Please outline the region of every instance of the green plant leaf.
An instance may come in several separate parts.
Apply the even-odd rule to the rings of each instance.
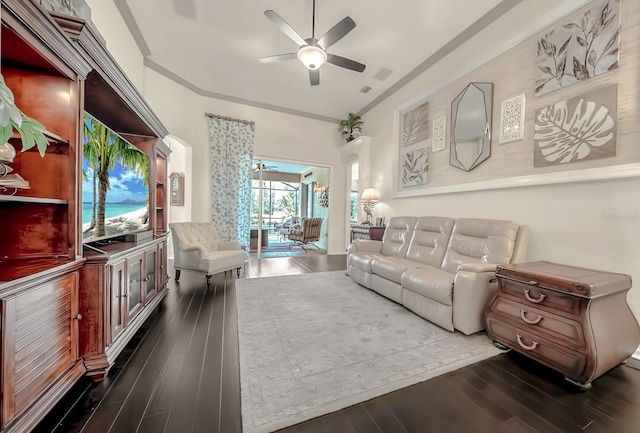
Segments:
[[[12,137],[13,133],[13,127],[12,123],[7,124],[9,125],[0,125],[0,144],[4,144],[5,143]]]
[[[23,114],[22,115],[22,125],[16,128],[18,131],[22,138],[22,151],[26,151],[36,146],[41,156],[43,157],[49,144],[47,139],[44,134],[46,129],[41,123]]]

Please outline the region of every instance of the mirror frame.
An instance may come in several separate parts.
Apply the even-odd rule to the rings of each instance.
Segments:
[[[455,167],[468,172],[479,165],[490,157],[491,153],[491,142],[493,98],[492,99],[493,83],[479,82],[471,82],[466,86],[452,102],[451,113],[450,161],[449,162],[451,166]],[[458,106],[468,91],[473,86],[482,92],[484,96],[484,104],[486,116],[485,135],[486,142],[478,156],[473,162],[469,168],[465,167],[457,158],[455,132],[459,107]]]

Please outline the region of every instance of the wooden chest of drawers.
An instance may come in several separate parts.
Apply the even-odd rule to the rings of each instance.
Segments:
[[[526,355],[564,374],[567,380],[583,388],[588,388],[593,380],[627,359],[636,349],[640,343],[640,328],[626,301],[626,295],[631,286],[631,278],[627,275],[544,262],[518,264],[498,266],[496,274],[499,288],[490,303],[485,316],[488,335],[496,342]]]

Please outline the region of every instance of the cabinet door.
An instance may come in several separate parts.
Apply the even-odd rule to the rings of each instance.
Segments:
[[[157,293],[156,282],[158,257],[157,248],[158,247],[154,246],[153,247],[145,251],[145,275],[144,279],[145,283],[145,304],[152,300]]]
[[[125,316],[128,310],[127,303],[127,286],[125,283],[125,263],[121,262],[109,266],[110,286],[110,330],[111,334],[107,339],[107,345],[112,344],[123,330],[125,325]]]
[[[167,280],[166,275],[167,275],[166,268],[166,262],[167,260],[165,254],[166,254],[165,243],[163,242],[158,245],[157,275],[156,280],[156,288],[159,293],[163,288]]]
[[[127,301],[126,306],[127,310],[125,325],[131,321],[139,313],[143,306],[144,275],[145,259],[144,251],[132,257],[127,259],[126,258],[127,278],[128,276],[127,287]]]
[[[75,363],[78,358],[77,336],[78,330],[77,322],[78,308],[77,297],[78,273],[74,272],[2,300],[2,426],[26,407],[55,380]]]

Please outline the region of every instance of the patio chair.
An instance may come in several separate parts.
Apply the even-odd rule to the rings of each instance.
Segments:
[[[307,251],[308,250],[304,247],[312,245],[319,249],[319,247],[312,243],[319,240],[323,218],[303,218],[300,229],[291,229],[288,237],[294,245],[300,246],[303,250]]]

